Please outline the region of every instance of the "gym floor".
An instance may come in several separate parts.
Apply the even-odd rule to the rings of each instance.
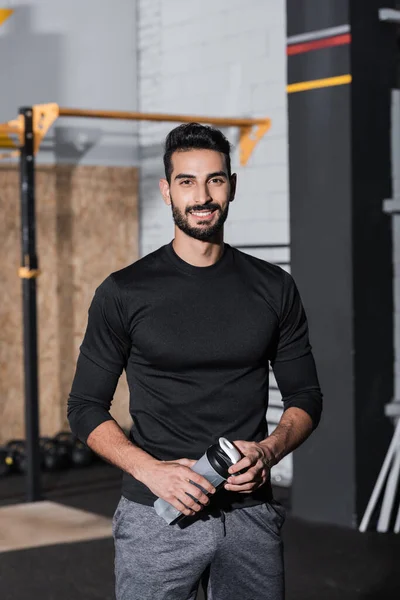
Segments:
[[[283,530],[287,580],[287,600],[397,600],[400,596],[400,536],[394,534],[360,533],[354,530],[305,523],[290,516],[290,498],[287,490],[276,488],[276,497],[288,508],[288,517]],[[68,600],[81,598],[85,600],[113,599],[113,544],[111,538],[45,546],[1,553],[0,564],[0,596],[2,600],[24,600],[35,598],[42,600]],[[42,482],[46,500],[111,518],[119,497],[120,473],[109,465],[99,463],[89,468],[43,475]],[[24,502],[24,480],[22,476],[15,475],[0,480],[0,507]]]

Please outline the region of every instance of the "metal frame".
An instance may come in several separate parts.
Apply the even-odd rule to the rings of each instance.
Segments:
[[[21,108],[16,119],[0,125],[0,147],[13,148],[11,152],[1,155],[0,159],[19,156],[20,164],[21,222],[21,240],[22,254],[19,275],[22,280],[23,309],[25,420],[27,467],[27,481],[26,498],[28,502],[41,500],[39,436],[38,352],[37,347],[37,303],[36,280],[40,273],[36,251],[35,189],[35,156],[45,135],[58,117],[76,117],[105,119],[208,123],[225,127],[237,126],[240,130],[240,160],[242,165],[246,164],[255,146],[270,128],[271,124],[270,118],[258,119],[207,117],[114,111],[86,110],[62,108],[54,103]],[[17,137],[17,143],[13,143],[13,136]]]
[[[26,452],[27,458],[27,502],[41,500],[40,481],[39,430],[38,364],[37,337],[37,306],[36,279],[39,274],[36,250],[35,193],[35,166],[33,120],[33,111],[31,107],[19,109],[24,123],[24,141],[20,154],[21,229],[21,266],[19,273],[22,280],[23,312],[24,370]]]

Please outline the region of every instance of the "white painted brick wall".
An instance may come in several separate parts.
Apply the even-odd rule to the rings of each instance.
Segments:
[[[0,29],[0,71],[2,83],[0,109],[0,123],[15,118],[19,107],[34,104],[56,102],[63,107],[137,111],[137,41],[136,2],[131,0],[94,0],[59,2],[52,0],[9,0],[0,4],[15,9],[14,13]],[[137,123],[123,121],[68,118],[59,120],[49,132],[37,158],[38,163],[67,162],[100,165],[131,165],[137,163]]]
[[[233,169],[238,173],[238,192],[225,227],[227,241],[233,245],[289,243],[288,159],[287,154],[286,44],[285,3],[280,0],[183,0],[138,0],[139,50],[139,110],[148,111],[220,116],[269,116],[272,120],[272,127],[254,151],[246,167],[239,166],[237,149],[232,154]],[[141,231],[141,255],[146,254],[173,239],[173,226],[169,208],[164,205],[158,190],[158,178],[163,175],[162,158],[162,144],[166,134],[174,125],[170,123],[144,123],[140,123],[141,176],[140,197]],[[224,132],[236,147],[238,140],[238,129],[228,128]]]

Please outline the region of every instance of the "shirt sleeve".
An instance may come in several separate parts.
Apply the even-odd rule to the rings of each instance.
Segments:
[[[271,365],[281,394],[285,410],[291,407],[298,407],[308,413],[312,420],[314,429],[318,425],[322,410],[322,395],[319,383],[314,359],[309,339],[308,325],[306,316],[297,287],[292,277],[285,271],[282,298],[282,302],[279,329],[279,337],[274,355],[271,359]]]
[[[119,378],[127,363],[130,354],[131,340],[127,329],[124,309],[118,288],[111,275],[97,288],[89,309],[86,332],[81,346],[68,403],[67,415],[72,432],[80,439],[85,442],[92,431],[103,422],[113,419],[109,411]]]

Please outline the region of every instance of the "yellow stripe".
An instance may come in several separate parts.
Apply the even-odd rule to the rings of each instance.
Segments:
[[[13,140],[7,136],[2,134],[0,134],[0,148],[15,148],[17,147]]]
[[[15,10],[9,9],[0,9],[0,25],[8,19],[14,11]]]
[[[349,74],[340,76],[314,80],[296,83],[288,85],[286,89],[288,93],[294,93],[314,89],[342,85],[346,84],[351,83],[353,77]]]

